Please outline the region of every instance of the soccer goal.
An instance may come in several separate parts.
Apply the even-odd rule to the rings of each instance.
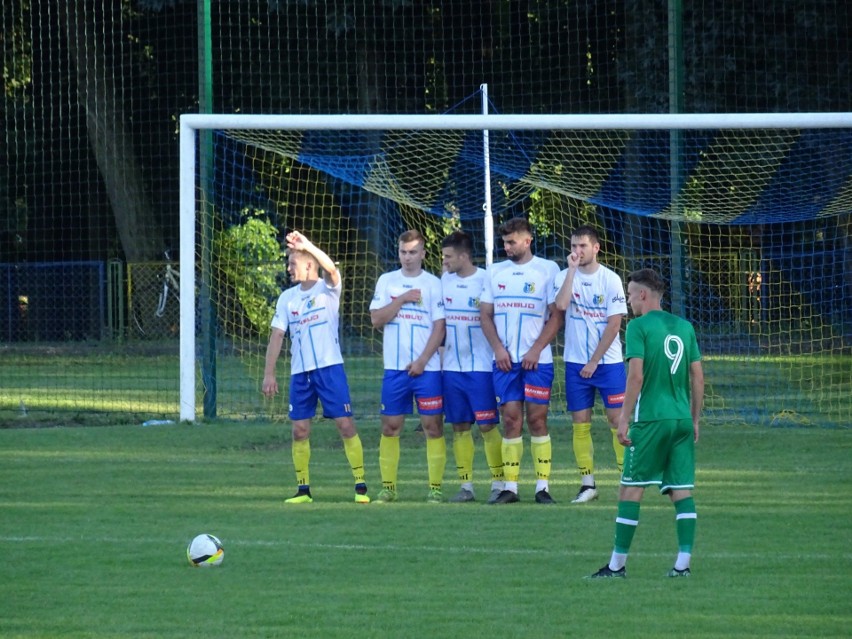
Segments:
[[[286,416],[286,396],[271,402],[260,395],[264,351],[276,298],[287,282],[282,240],[287,230],[300,229],[338,261],[344,280],[342,343],[357,416],[377,416],[381,372],[380,335],[370,327],[368,307],[377,275],[397,267],[397,237],[408,228],[417,228],[427,236],[427,269],[440,273],[440,240],[458,227],[474,234],[481,266],[501,257],[494,240],[495,225],[518,214],[530,218],[536,231],[534,252],[563,264],[573,228],[586,222],[599,228],[602,238],[601,261],[623,275],[647,265],[659,269],[670,282],[666,303],[696,325],[708,372],[707,413],[718,418],[759,423],[847,423],[852,415],[847,393],[852,316],[850,217],[852,210],[852,113],[648,115],[342,115],[335,116],[183,115],[180,120],[181,187],[180,196],[180,417],[278,418]],[[559,373],[552,410],[565,412]],[[279,383],[286,390],[288,363],[280,362]]]

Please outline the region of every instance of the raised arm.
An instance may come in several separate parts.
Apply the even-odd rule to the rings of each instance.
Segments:
[[[301,250],[313,256],[318,262],[324,273],[323,278],[327,285],[331,287],[336,287],[340,281],[340,274],[338,268],[331,258],[322,250],[311,242],[301,233],[297,231],[293,231],[286,236],[287,247],[292,250]]]
[[[555,305],[561,311],[566,311],[569,309],[573,295],[573,283],[579,261],[578,256],[572,252],[567,258],[568,266],[565,279],[555,299]]]

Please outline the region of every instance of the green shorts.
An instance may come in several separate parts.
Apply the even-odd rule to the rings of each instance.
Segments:
[[[625,449],[624,468],[620,484],[627,486],[643,486],[656,485],[660,487],[661,493],[665,494],[674,489],[694,489],[695,466],[693,425],[691,419],[636,422],[630,427],[628,435],[633,443]]]

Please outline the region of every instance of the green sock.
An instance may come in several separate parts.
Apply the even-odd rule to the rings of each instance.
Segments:
[[[619,501],[618,505],[615,532],[615,538],[614,547],[616,552],[626,554],[628,553],[638,524],[640,506],[640,502],[634,501]]]
[[[691,554],[695,536],[697,516],[693,497],[690,496],[674,503],[676,514],[676,528],[679,551]]]

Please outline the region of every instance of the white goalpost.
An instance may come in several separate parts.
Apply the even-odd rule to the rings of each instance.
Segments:
[[[199,152],[198,133],[203,130],[364,131],[424,131],[455,130],[483,132],[484,162],[488,162],[488,132],[550,130],[577,131],[608,130],[682,130],[799,129],[852,129],[852,113],[656,114],[490,115],[484,105],[482,115],[253,115],[231,114],[185,114],[180,117],[180,358],[179,419],[193,423],[197,417],[196,394],[196,253],[198,190],[197,160]],[[483,237],[493,242],[488,174],[484,173]]]

